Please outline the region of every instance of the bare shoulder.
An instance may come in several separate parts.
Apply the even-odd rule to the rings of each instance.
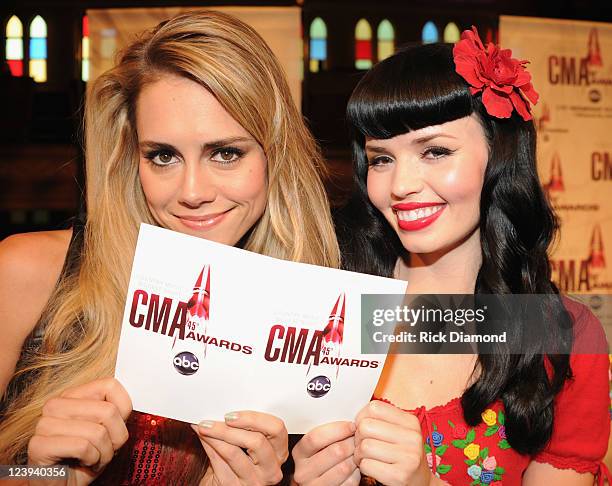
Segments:
[[[71,237],[72,230],[63,230],[12,235],[0,242],[0,326],[3,337],[0,345],[0,397],[12,373],[25,339],[35,326],[56,284],[62,269]]]
[[[12,286],[26,284],[32,291],[43,292],[48,289],[49,295],[59,276],[65,259],[71,236],[73,230],[62,230],[19,234],[10,236],[0,242],[0,280],[12,282]]]

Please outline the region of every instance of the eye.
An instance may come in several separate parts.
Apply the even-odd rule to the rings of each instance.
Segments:
[[[393,162],[393,159],[390,157],[385,155],[381,155],[379,156],[372,158],[374,159],[369,159],[368,163],[369,167],[374,167],[387,165]]]
[[[428,159],[438,159],[447,156],[452,155],[455,151],[445,147],[437,146],[428,147],[422,152],[421,157]]]
[[[211,156],[211,160],[218,162],[222,164],[229,164],[233,163],[237,161],[244,156],[244,152],[242,150],[235,147],[224,147],[214,151]]]
[[[152,163],[158,166],[168,166],[174,163],[178,162],[178,158],[174,152],[167,150],[157,150],[148,152],[143,156],[147,159]]]

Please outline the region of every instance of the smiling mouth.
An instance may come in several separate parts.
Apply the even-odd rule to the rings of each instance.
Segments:
[[[191,229],[207,229],[212,227],[216,225],[223,220],[226,215],[231,211],[231,209],[224,212],[206,215],[199,216],[195,215],[175,215],[176,218],[185,226]]]
[[[444,204],[439,205],[426,207],[410,210],[397,210],[396,212],[397,216],[400,221],[406,221],[410,222],[429,217],[439,212],[444,206]]]

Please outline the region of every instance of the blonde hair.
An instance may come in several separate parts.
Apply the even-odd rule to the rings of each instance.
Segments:
[[[229,114],[249,132],[263,148],[268,160],[268,201],[263,215],[249,233],[245,248],[263,254],[285,259],[333,267],[339,267],[339,252],[325,192],[321,179],[325,172],[320,152],[294,104],[282,69],[268,46],[252,28],[227,14],[205,11],[179,15],[157,26],[122,52],[117,66],[99,77],[88,90],[85,118],[87,195],[88,212],[81,264],[78,271],[60,281],[43,313],[46,324],[42,345],[35,357],[19,365],[14,377],[27,374],[35,379],[20,395],[4,397],[10,404],[0,426],[0,444],[9,446],[0,451],[0,463],[10,464],[25,461],[28,442],[46,400],[67,388],[113,374],[125,297],[138,229],[141,222],[153,224],[138,177],[138,156],[135,126],[135,101],[142,87],[165,74],[183,76],[198,83],[212,93]]]

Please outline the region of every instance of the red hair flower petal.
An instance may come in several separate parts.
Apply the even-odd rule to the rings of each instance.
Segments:
[[[507,95],[502,95],[496,92],[489,87],[485,87],[482,96],[482,100],[489,114],[498,118],[508,118],[511,116],[513,109],[513,104]]]
[[[485,48],[480,38],[476,27],[472,26],[471,30],[465,30],[461,35],[461,40],[454,45],[453,52],[456,72],[466,80],[473,95],[482,91],[482,101],[488,113],[493,116],[500,118],[509,118],[514,108],[525,121],[532,119],[530,102],[536,104],[539,96],[531,83],[531,76],[525,68],[528,61],[512,58],[512,52],[508,49],[502,49],[489,42]]]

